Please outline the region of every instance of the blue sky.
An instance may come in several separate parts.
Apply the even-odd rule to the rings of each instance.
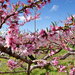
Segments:
[[[46,27],[50,27],[51,23],[52,22],[57,21],[58,23],[61,19],[63,21],[64,20],[70,15],[75,14],[75,0],[51,0],[51,3],[46,5],[40,10],[36,13],[41,13],[40,18],[36,21],[37,29],[41,30],[39,29],[45,29]],[[34,21],[30,21],[32,22],[26,23],[22,28],[21,26],[21,30],[25,30],[28,31],[26,30],[30,31],[34,31]],[[11,2],[15,3],[19,0],[10,0]],[[63,25],[59,23],[58,25],[62,26],[60,25]],[[26,0],[22,0],[20,1],[24,1]],[[33,14],[34,14],[34,13],[33,12]]]

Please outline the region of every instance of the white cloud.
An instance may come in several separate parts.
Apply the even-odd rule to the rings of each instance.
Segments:
[[[26,18],[22,15],[23,16],[19,16],[19,17],[20,20],[18,20],[22,22],[25,21],[27,20],[25,19],[30,20],[31,16],[32,18],[35,17],[30,15],[26,16]],[[43,19],[41,17],[36,19],[38,21]]]
[[[19,16],[20,20],[20,21],[24,21],[25,19],[25,17],[24,16]]]
[[[53,5],[51,9],[49,10],[53,11],[55,11],[60,7],[58,5]]]
[[[20,21],[26,21],[26,19],[29,20],[31,16],[29,14],[26,18],[23,16],[19,16]]]

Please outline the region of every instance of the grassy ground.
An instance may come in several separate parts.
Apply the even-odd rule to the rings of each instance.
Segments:
[[[68,70],[67,68],[68,71],[71,66],[72,65],[68,65],[68,64],[73,63],[75,64],[74,62],[75,60],[75,56],[71,56],[69,57],[64,60],[59,61],[60,63],[61,64],[66,66],[66,64],[68,66]],[[3,59],[0,59],[0,71],[5,72],[9,71],[9,69],[6,64],[7,60]],[[48,71],[49,73],[49,75],[67,75],[67,73],[61,72],[62,73],[58,72],[57,73],[57,69],[50,66]],[[31,72],[31,75],[45,75],[46,71],[47,70],[40,68],[42,69],[36,69]],[[26,73],[24,72],[20,73],[10,74],[0,74],[1,75],[26,75]],[[67,52],[63,50],[61,52],[55,55],[56,56],[60,56],[64,54],[65,53]],[[20,68],[18,69],[17,69],[14,71],[22,70],[24,69]],[[48,60],[49,60],[49,59],[48,58]]]

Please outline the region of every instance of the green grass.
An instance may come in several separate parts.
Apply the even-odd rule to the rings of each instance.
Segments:
[[[69,71],[70,65],[67,64],[73,63],[74,63],[75,66],[75,57],[74,56],[70,56],[64,60],[60,60],[60,62],[59,60],[60,64],[67,66],[65,65],[69,66],[68,67],[67,71],[68,69]],[[0,59],[0,71],[5,72],[9,71],[9,69],[6,64],[7,60],[3,59]],[[57,69],[50,66],[49,67],[49,71],[48,69],[49,75],[67,75],[67,73],[61,72],[61,73],[57,71]],[[36,69],[31,72],[31,75],[45,75],[46,72],[48,72],[44,69],[43,68],[39,69]],[[62,50],[61,52],[53,56],[55,57],[59,56],[59,57],[66,53],[68,51]],[[1,75],[26,75],[26,73],[24,72],[20,73],[16,73],[12,74],[0,74]],[[20,68],[17,68],[19,69],[14,70],[16,71],[20,70],[19,71],[24,69]],[[47,59],[50,60],[52,58]]]

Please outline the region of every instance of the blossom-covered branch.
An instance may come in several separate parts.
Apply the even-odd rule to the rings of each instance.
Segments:
[[[11,56],[16,58],[17,59],[22,59],[20,60],[27,62],[25,63],[30,63],[31,61],[26,59],[26,57],[18,55],[17,53],[13,53],[11,50],[11,49],[8,48],[3,46],[3,45],[0,44],[0,51],[4,52]]]

